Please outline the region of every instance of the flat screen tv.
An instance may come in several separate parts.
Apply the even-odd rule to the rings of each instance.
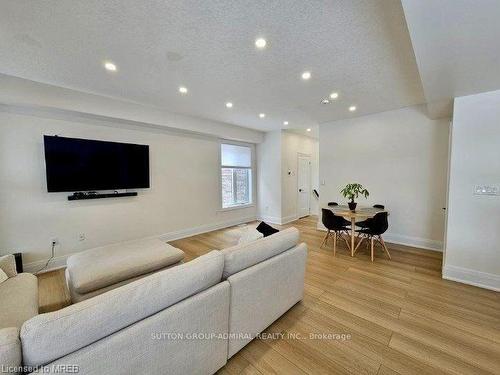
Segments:
[[[143,145],[52,136],[44,136],[44,142],[47,186],[48,192],[65,192],[146,188],[150,188],[149,157],[149,146]]]

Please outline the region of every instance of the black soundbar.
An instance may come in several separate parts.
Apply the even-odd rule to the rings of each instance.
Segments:
[[[106,198],[112,198],[123,197],[138,196],[137,192],[125,192],[123,193],[105,193],[101,194],[95,193],[75,193],[72,195],[68,196],[68,201],[79,200],[97,199]]]

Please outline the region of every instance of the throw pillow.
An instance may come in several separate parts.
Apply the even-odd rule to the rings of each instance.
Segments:
[[[264,236],[265,237],[269,236],[275,233],[279,232],[280,231],[272,227],[266,223],[265,222],[261,222],[257,227],[257,231],[261,232]]]
[[[13,277],[17,275],[17,272],[15,264],[15,259],[14,255],[10,254],[0,257],[0,269],[9,277]]]
[[[246,228],[240,231],[241,235],[238,244],[243,244],[255,241],[263,237],[263,234],[256,230],[257,229]]]
[[[0,269],[0,284],[7,280],[8,278],[8,277],[4,271]]]

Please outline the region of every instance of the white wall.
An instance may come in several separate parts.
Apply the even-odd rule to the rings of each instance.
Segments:
[[[430,120],[426,115],[423,106],[416,106],[320,125],[319,155],[320,171],[320,190],[321,204],[326,205],[328,201],[346,202],[345,198],[341,197],[340,190],[349,182],[360,182],[370,191],[370,199],[358,198],[358,204],[363,205],[384,204],[390,212],[389,221],[390,227],[386,237],[388,241],[441,250],[444,236],[444,212],[441,208],[446,207],[446,193],[449,120]]]
[[[0,107],[0,249],[2,254],[16,251],[23,252],[25,262],[33,264],[34,269],[50,256],[50,239],[57,237],[60,243],[56,250],[57,262],[63,262],[66,254],[109,243],[164,234],[174,237],[254,219],[256,215],[256,207],[219,212],[219,144],[217,138],[175,134],[162,129],[80,118],[70,119],[59,119],[6,112],[6,107]],[[43,134],[137,143],[150,145],[151,189],[140,190],[137,197],[68,202],[67,193],[47,193],[46,189],[43,144]],[[79,233],[85,233],[86,241],[79,242]]]
[[[310,212],[314,215],[318,215],[318,202],[312,193],[312,189],[318,189],[319,180],[318,177],[319,173],[318,154],[319,149],[317,140],[312,138],[299,135],[291,132],[283,131],[282,134],[282,198],[282,221],[287,222],[298,218],[298,158],[299,154],[311,156],[311,179]],[[287,174],[290,170],[291,174]]]
[[[311,187],[317,189],[318,183],[318,140],[285,131],[277,130],[265,134],[264,141],[257,146],[258,160],[258,210],[260,219],[271,223],[282,224],[298,219],[297,202],[297,171],[299,154],[310,155],[312,163],[311,170]],[[317,214],[318,204],[315,198],[311,195],[311,214]],[[289,170],[291,174],[287,175]]]
[[[500,91],[455,98],[451,143],[451,152],[447,233],[443,277],[493,289],[500,290],[500,196],[480,196],[472,194],[475,185],[500,185]]]
[[[281,203],[282,190],[281,189],[281,130],[265,133],[263,142],[257,145],[257,165],[258,175],[257,179],[258,187],[258,210],[260,219],[272,223],[281,223],[282,212]]]

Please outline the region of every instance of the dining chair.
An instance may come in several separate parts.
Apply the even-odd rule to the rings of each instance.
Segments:
[[[369,218],[362,221],[356,222],[356,224],[355,225],[361,228],[365,228],[369,226],[369,224],[373,218]],[[385,209],[385,206],[380,204],[376,204],[372,206],[373,208],[384,209]]]
[[[345,226],[350,226],[351,224],[351,222],[342,217],[342,222],[343,222]],[[331,207],[335,207],[340,205],[336,202],[328,202],[328,206]]]
[[[381,235],[386,232],[388,228],[388,212],[380,212],[375,215],[370,222],[368,227],[355,231],[359,233],[360,239],[354,251],[355,254],[364,239],[370,240],[371,252],[371,261],[374,262],[374,241],[376,240],[380,243],[383,248],[389,259],[392,259],[389,252]]]
[[[327,228],[327,233],[320,247],[323,247],[328,241],[331,235],[333,235],[333,247],[334,257],[336,254],[336,247],[339,236],[344,239],[348,248],[349,248],[349,244],[346,238],[341,235],[345,232],[347,234],[350,229],[345,225],[345,219],[341,217],[334,214],[331,210],[327,209],[322,209],[322,224]]]

